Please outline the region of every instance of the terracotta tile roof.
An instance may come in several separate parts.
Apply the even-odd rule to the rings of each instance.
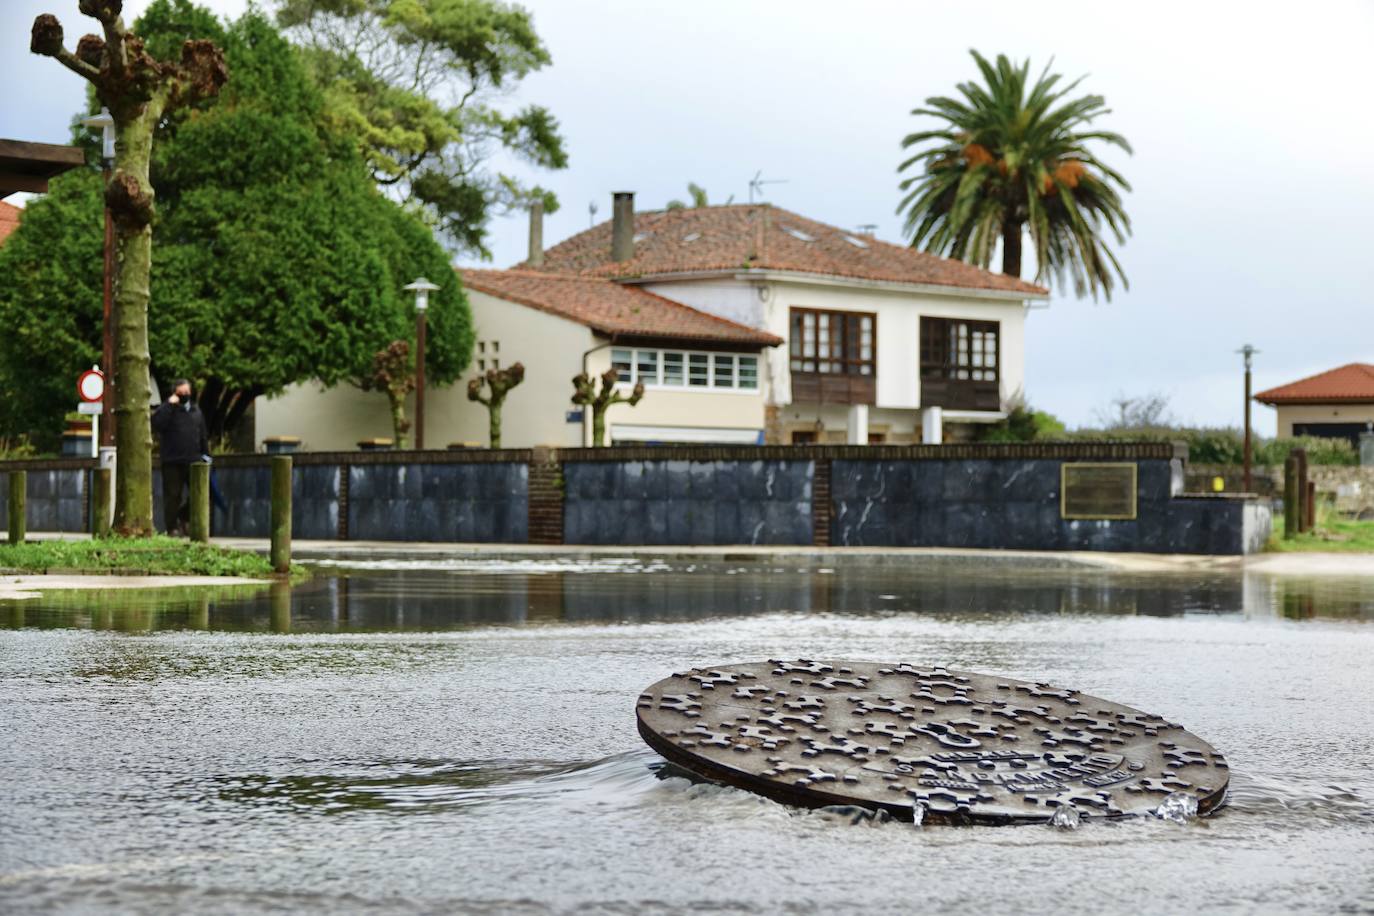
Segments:
[[[1319,374],[1257,393],[1255,399],[1262,402],[1272,404],[1310,402],[1318,403],[1340,401],[1374,402],[1374,365],[1362,363],[1352,363]]]
[[[757,329],[706,313],[647,291],[600,278],[522,270],[468,270],[459,271],[467,288],[560,316],[585,325],[602,334],[622,338],[648,338],[775,347],[782,342],[780,338]]]
[[[18,228],[23,210],[4,201],[0,201],[0,245]]]
[[[628,279],[668,274],[755,268],[818,274],[859,279],[1009,292],[1040,298],[1049,294],[1040,286],[960,262],[843,230],[764,203],[635,213],[636,246],[634,258],[623,262],[610,261],[611,221],[606,221],[567,239],[547,251],[542,271]]]

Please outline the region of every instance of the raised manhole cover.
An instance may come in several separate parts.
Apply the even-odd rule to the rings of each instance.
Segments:
[[[1167,796],[1176,804],[1191,797],[1204,815],[1222,803],[1228,781],[1228,767],[1220,753],[1179,725],[1148,713],[1071,690],[995,676],[897,663],[774,660],[684,671],[651,685],[637,703],[638,728],[645,741],[667,759],[703,776],[803,807],[851,804],[883,809],[908,821],[919,804],[927,822],[999,824],[1050,820],[1059,807],[1071,804],[1085,817],[1152,813]]]

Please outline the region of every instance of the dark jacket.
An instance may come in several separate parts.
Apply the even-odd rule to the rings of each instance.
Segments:
[[[203,415],[196,404],[183,401],[177,404],[165,402],[159,406],[152,416],[151,422],[152,428],[158,435],[161,443],[161,459],[164,463],[179,464],[197,462],[209,453],[208,434]]]

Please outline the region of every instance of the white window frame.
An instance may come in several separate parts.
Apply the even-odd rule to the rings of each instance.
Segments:
[[[666,391],[723,393],[749,395],[761,395],[764,370],[762,354],[715,351],[683,350],[658,348],[614,347],[611,353],[611,361],[614,366],[616,351],[628,352],[630,369],[627,377],[623,376],[617,381],[632,387],[638,382],[641,354],[656,353],[657,382],[645,384],[645,390]],[[664,353],[671,353],[681,357],[682,385],[669,385],[664,383]],[[691,356],[706,357],[708,370],[708,384],[704,386],[691,385]],[[730,361],[732,385],[727,387],[716,385],[716,362],[717,358],[726,358]],[[754,387],[748,388],[739,387],[741,360],[753,359],[755,367]]]

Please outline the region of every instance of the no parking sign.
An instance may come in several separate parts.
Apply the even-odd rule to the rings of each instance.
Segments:
[[[101,401],[104,393],[104,375],[98,368],[93,368],[80,374],[77,384],[78,395],[83,402],[91,403]]]

